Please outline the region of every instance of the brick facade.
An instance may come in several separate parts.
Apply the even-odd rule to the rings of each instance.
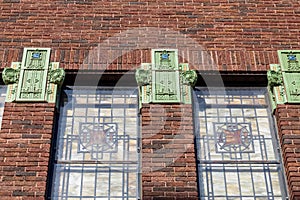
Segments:
[[[143,199],[171,199],[198,199],[197,180],[196,164],[193,128],[192,107],[191,105],[165,105],[149,104],[143,106],[141,114],[142,118],[142,187]]]
[[[110,1],[80,0],[43,0],[39,1],[25,0],[0,0],[0,69],[10,66],[12,61],[21,61],[24,47],[48,47],[52,48],[51,61],[59,62],[69,76],[80,70],[105,71],[113,75],[117,71],[123,72],[137,68],[142,63],[151,63],[150,49],[159,47],[178,48],[181,61],[190,63],[191,68],[203,71],[207,70],[220,71],[226,73],[259,73],[264,75],[269,68],[269,64],[278,63],[277,50],[288,49],[300,49],[299,31],[300,27],[300,5],[298,1],[278,0],[245,1],[233,0],[173,1],[154,1],[132,0]],[[196,182],[196,170],[191,107],[180,105],[168,105],[162,106],[148,105],[142,109],[143,158],[143,171],[142,178],[144,199],[179,199],[178,195],[186,199],[195,199],[198,194]],[[55,110],[55,104],[23,103],[6,103],[0,136],[0,199],[44,199],[45,194],[51,141]],[[298,158],[299,141],[299,105],[285,105],[277,107],[276,114],[278,128],[291,199],[300,199],[300,186]],[[169,153],[184,148],[184,151],[179,157]],[[154,136],[152,130],[157,126],[162,127]],[[163,114],[159,112],[162,107],[165,111]],[[163,146],[170,151],[162,151]],[[161,118],[166,120],[161,124]]]
[[[287,181],[291,199],[300,199],[300,173],[299,175],[300,166],[299,162],[300,156],[299,152],[300,144],[300,105],[279,105],[275,113],[276,119],[277,121],[278,131],[281,147],[283,155],[284,164],[286,172]]]
[[[1,199],[44,199],[46,191],[46,187],[50,153],[50,147],[52,135],[52,129],[54,121],[55,104],[33,103],[6,103],[4,113],[0,135],[0,156],[1,164],[0,168],[1,172],[0,179],[0,193]]]
[[[119,40],[108,44],[114,51],[124,55],[128,48],[134,48],[136,43],[145,39],[144,34],[154,35],[148,30],[150,26],[161,30],[173,31],[185,37],[190,38],[203,47],[203,50],[208,52],[220,70],[229,71],[264,71],[268,69],[270,63],[278,63],[276,51],[280,49],[299,49],[300,42],[298,37],[300,8],[299,3],[285,0],[242,1],[206,0],[200,2],[180,1],[136,1],[124,0],[120,1],[66,0],[59,0],[51,1],[43,0],[38,3],[33,1],[1,0],[0,5],[1,14],[0,19],[0,67],[10,66],[11,61],[20,60],[23,47],[51,47],[53,51],[52,60],[59,61],[65,69],[78,69],[89,57],[89,51],[99,44],[103,45],[108,38],[120,36]],[[146,61],[148,53],[146,45],[137,52],[131,52],[116,60],[111,65],[115,68],[126,70],[136,64]],[[148,39],[150,44],[160,44],[165,42],[166,37]],[[138,35],[121,35],[124,31],[132,30],[142,29]],[[195,54],[186,55],[190,60]],[[174,49],[177,43],[172,43]],[[121,42],[126,38],[127,43]]]

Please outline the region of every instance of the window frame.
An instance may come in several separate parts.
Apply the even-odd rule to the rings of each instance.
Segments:
[[[1,108],[0,111],[0,131],[2,127],[2,123],[4,111],[6,99],[7,91],[7,86],[5,85],[0,85],[0,108]],[[2,98],[3,100],[2,102],[1,100]]]
[[[194,91],[194,108],[195,142],[195,148],[197,153],[198,187],[200,196],[199,199],[214,199],[214,196],[209,196],[208,191],[206,191],[209,184],[208,182],[204,180],[205,170],[201,169],[208,165],[208,168],[211,168],[211,165],[223,165],[223,170],[225,165],[235,164],[237,165],[248,164],[253,165],[256,163],[242,160],[237,161],[237,160],[232,161],[228,160],[224,161],[210,160],[203,159],[200,157],[200,153],[203,149],[203,145],[200,141],[200,127],[199,122],[200,118],[198,115],[199,112],[207,107],[206,103],[204,99],[199,98],[199,93],[205,90],[213,93],[216,90],[223,90],[223,92],[233,90],[250,91],[262,91],[265,98],[266,104],[265,104],[269,122],[270,124],[269,128],[271,132],[272,138],[273,149],[277,160],[276,162],[269,162],[265,161],[263,165],[275,164],[278,168],[278,178],[280,182],[279,184],[282,191],[282,199],[286,199],[288,197],[286,180],[281,152],[277,133],[277,129],[274,122],[274,117],[271,112],[270,103],[268,92],[266,87],[246,87],[248,88],[240,87],[227,87],[223,88],[219,87],[214,87],[210,88],[204,87],[196,87]],[[217,149],[216,136],[214,132],[215,152]],[[256,197],[255,191],[254,189],[252,199]],[[206,119],[205,123],[207,123],[206,113],[202,120]],[[221,106],[216,104],[214,108],[220,107]],[[227,191],[224,197],[228,198]],[[230,108],[230,106],[225,105],[225,108]],[[203,186],[203,182],[206,182],[206,186]],[[212,125],[214,126],[218,126],[218,123]],[[237,166],[237,175],[239,170]],[[243,108],[242,103],[240,108]],[[238,197],[235,198],[242,198],[242,196]],[[239,190],[241,190],[240,185],[239,186]],[[226,186],[226,179],[225,182],[225,188]],[[212,177],[209,178],[212,180]],[[223,93],[223,95],[227,95]]]
[[[57,114],[56,132],[58,133],[54,139],[52,145],[53,147],[51,156],[52,164],[52,174],[48,181],[49,186],[50,190],[48,190],[48,198],[53,199],[57,199],[62,197],[60,196],[53,196],[58,190],[57,186],[54,186],[57,180],[57,171],[59,166],[64,165],[76,165],[80,164],[85,165],[97,165],[95,175],[101,167],[121,167],[119,172],[124,173],[124,168],[129,169],[123,166],[131,166],[135,165],[135,171],[134,173],[136,177],[136,195],[135,199],[141,199],[141,160],[140,149],[141,143],[139,126],[140,120],[138,113],[138,95],[136,87],[105,87],[103,86],[95,87],[79,86],[81,87],[66,86],[63,91],[71,91],[72,95],[75,90],[79,88],[84,92],[90,90],[92,95],[96,95],[97,96],[100,91],[100,94],[102,90],[112,95],[116,94],[125,90],[130,93],[134,92],[133,93],[133,97],[129,97],[127,99],[134,98],[136,103],[131,104],[127,108],[127,104],[119,105],[125,109],[131,108],[136,110],[136,114],[134,117],[136,121],[136,156],[137,160],[134,162],[126,161],[122,162],[118,161],[111,161],[113,162],[97,160],[89,161],[84,161],[76,160],[72,163],[73,162],[63,161],[59,160],[59,150],[60,140],[59,135],[60,129],[63,129],[64,123],[64,114],[68,109],[66,108],[66,104],[71,101],[70,105],[67,105],[72,107],[74,103],[72,99],[66,100],[66,93],[62,94],[61,101],[60,113]],[[106,106],[109,109],[109,105],[99,104],[99,109]],[[81,123],[82,127],[85,125],[89,126],[89,123]],[[115,108],[112,101],[110,108],[113,109]],[[109,172],[113,171],[113,170],[107,168]],[[122,200],[124,195],[124,192],[122,192]],[[96,197],[88,197],[91,198],[98,198]],[[106,125],[108,123],[101,123]],[[109,191],[107,195],[110,195]],[[106,197],[109,198],[114,198],[112,197]],[[127,184],[127,189],[129,186]],[[123,172],[120,171],[123,169]],[[116,172],[119,170],[114,171]],[[126,99],[126,97],[123,98]]]

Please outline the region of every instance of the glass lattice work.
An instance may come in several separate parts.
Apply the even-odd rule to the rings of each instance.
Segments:
[[[4,110],[5,103],[6,93],[6,88],[8,87],[4,86],[0,86],[0,128],[1,130],[2,118]]]
[[[196,136],[198,168],[198,172],[199,188],[201,199],[208,199],[221,200],[228,199],[233,200],[237,199],[242,200],[265,200],[286,199],[286,189],[282,169],[280,154],[275,133],[275,128],[272,121],[271,115],[266,96],[267,92],[265,89],[227,89],[219,90],[215,88],[208,90],[199,88],[194,91],[196,98],[195,104]]]
[[[52,194],[52,199],[120,199],[139,199],[139,152],[138,109],[137,94],[134,89],[107,89],[103,88],[99,89],[82,88],[69,88],[64,91],[65,97],[61,107],[58,130],[56,163],[55,166]]]

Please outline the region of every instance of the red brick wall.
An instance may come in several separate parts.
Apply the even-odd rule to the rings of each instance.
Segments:
[[[288,49],[300,49],[299,31],[300,27],[300,2],[295,0],[213,0],[192,1],[186,0],[179,1],[169,0],[161,1],[127,0],[113,1],[79,0],[0,0],[0,69],[10,65],[12,61],[21,61],[24,47],[52,47],[51,61],[57,61],[68,71],[83,69],[104,70],[125,70],[137,68],[141,62],[150,62],[150,49],[163,47],[178,48],[181,61],[189,62],[192,68],[202,70],[241,71],[266,71],[271,63],[278,63],[277,50]],[[7,104],[5,108],[0,141],[0,149],[2,165],[0,196],[22,195],[31,197],[35,199],[44,194],[46,174],[46,160],[48,159],[54,104]],[[297,132],[300,128],[298,125],[287,126],[292,115],[293,122],[298,123],[300,114],[299,109],[280,106],[277,112],[277,117],[287,171],[289,187],[293,198],[299,190],[298,170],[297,151]],[[146,175],[143,175],[145,195],[151,197],[149,191],[155,191],[165,198],[173,192],[180,195],[180,190],[176,190],[176,186],[165,186],[169,191],[156,191],[160,188],[154,185],[154,180],[147,181]],[[175,175],[185,162],[190,168],[194,154],[190,148],[183,161],[179,158],[177,167],[171,167],[172,172],[161,172],[174,178],[173,182],[177,184]],[[174,125],[170,119],[171,126],[163,130],[157,137],[164,137],[171,132]],[[184,195],[195,195],[195,185],[184,185],[184,181],[177,181],[186,188],[191,187],[190,194],[184,193]],[[152,122],[147,117],[148,107],[143,112],[143,124]],[[49,118],[32,117],[32,112],[37,117],[44,108],[43,114],[49,114]],[[152,138],[156,145],[163,145],[160,139]],[[147,146],[142,151],[153,151],[156,147]],[[195,179],[196,175],[191,172],[185,178]],[[30,164],[42,171],[28,170]],[[33,178],[38,181],[26,181]],[[144,145],[149,141],[145,138]],[[155,164],[149,161],[150,166]],[[37,184],[34,189],[32,184]]]
[[[288,187],[290,194],[290,198],[295,200],[300,199],[300,140],[300,105],[278,105],[275,115],[277,120],[278,130],[283,156],[284,164],[286,172]]]
[[[196,164],[193,127],[192,109],[192,105],[169,105],[149,104],[143,106],[141,114],[142,118],[142,188],[143,200],[159,199],[163,200],[188,199],[198,199]]]
[[[300,49],[300,43],[298,30],[300,29],[300,2],[293,0],[263,0],[259,1],[249,0],[244,1],[232,0],[207,0],[191,2],[187,0],[179,1],[170,0],[162,1],[127,0],[115,1],[75,0],[43,0],[39,1],[23,0],[0,0],[0,67],[10,66],[11,61],[20,61],[23,47],[51,47],[53,51],[52,60],[61,62],[62,66],[67,69],[79,69],[83,63],[92,62],[89,50],[100,44],[113,50],[110,54],[126,55],[115,59],[110,69],[129,69],[142,62],[147,61],[151,45],[158,45],[162,43],[168,43],[170,47],[177,48],[188,46],[182,42],[182,38],[172,40],[172,30],[184,38],[188,38],[207,51],[220,70],[236,71],[267,70],[270,63],[278,63],[276,50],[283,49]],[[185,59],[197,60],[202,59],[197,52],[182,53]],[[112,63],[93,57],[94,62],[102,63],[106,67]],[[165,38],[165,33],[158,33],[152,29],[166,30],[171,35]],[[131,48],[139,46],[140,50],[135,52],[126,53]],[[104,42],[113,37],[118,38],[112,42],[108,43]],[[125,31],[134,31],[142,27],[141,31],[130,32],[125,35]],[[160,34],[159,39],[151,36]],[[148,43],[144,45],[135,45],[145,43],[146,39]]]
[[[55,106],[54,104],[32,103],[6,103],[0,135],[0,199],[30,199],[34,200],[43,199],[46,191],[46,184],[50,151],[50,147]]]

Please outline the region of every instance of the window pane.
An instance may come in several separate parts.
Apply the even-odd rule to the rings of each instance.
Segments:
[[[54,185],[52,196],[55,199],[137,199],[139,195],[139,157],[138,153],[139,143],[137,94],[135,90],[131,89],[104,89],[90,90],[87,88],[65,89],[65,95],[64,104],[61,108],[58,135]]]
[[[6,93],[6,86],[0,86],[0,128],[1,130],[2,118],[4,110],[5,101]]]
[[[277,141],[273,124],[266,97],[266,89],[230,89],[222,90],[214,89],[210,91],[206,89],[199,88],[195,90],[196,130],[196,136],[200,194],[203,199],[285,199],[286,193],[280,156],[277,150]]]

